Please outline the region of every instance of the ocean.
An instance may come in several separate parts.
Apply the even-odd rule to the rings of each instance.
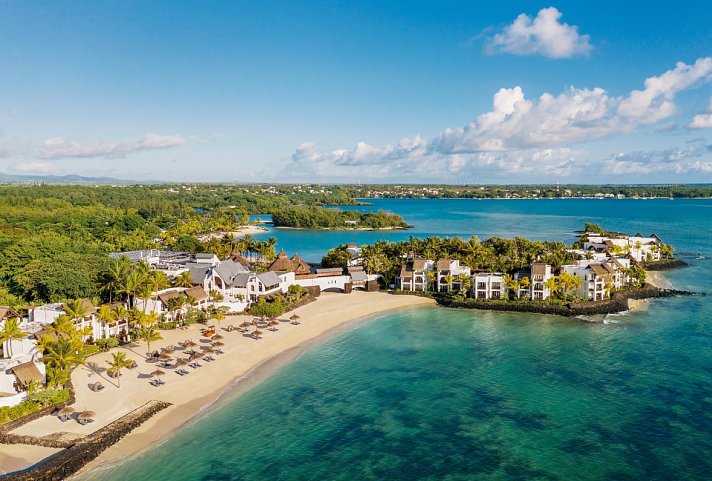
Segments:
[[[591,480],[712,480],[712,295],[652,300],[646,310],[611,316],[596,324],[549,316],[424,308],[403,310],[374,317],[351,330],[319,343],[242,395],[230,399],[180,430],[160,445],[125,463],[82,476],[82,481],[315,480]],[[691,266],[665,274],[676,288],[703,292],[709,290],[712,273],[712,200],[581,200],[496,201],[454,200],[377,200],[371,208],[398,212],[416,228],[403,232],[351,232],[275,231],[281,247],[315,261],[333,244],[434,235],[489,237],[493,235],[571,241],[585,220],[599,223],[610,229],[645,234],[655,233],[677,247],[677,254]]]

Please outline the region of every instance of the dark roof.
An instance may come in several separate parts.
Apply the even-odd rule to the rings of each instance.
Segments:
[[[231,260],[235,262],[240,264],[245,267],[248,268],[250,267],[250,261],[240,254],[239,252],[235,253],[235,250],[231,256]]]
[[[212,253],[198,253],[194,255],[196,259],[211,259],[216,256]]]
[[[590,264],[589,266],[596,276],[607,276],[609,273],[602,265],[598,264]]]
[[[426,259],[420,258],[415,258],[413,261],[413,270],[416,271],[424,271],[426,267],[427,264]]]
[[[339,274],[343,273],[343,269],[341,268],[317,268],[316,271],[317,274]]]
[[[293,265],[293,269],[296,274],[306,274],[310,273],[311,269],[310,264],[305,261],[295,253],[295,254],[290,260]]]
[[[230,259],[228,259],[219,263],[214,269],[214,272],[224,281],[227,286],[231,286],[233,282],[234,277],[238,274],[246,272],[247,270],[242,264],[237,263]]]
[[[188,270],[191,276],[192,282],[194,284],[198,284],[202,285],[207,274],[210,268],[207,264],[190,263],[185,266]]]

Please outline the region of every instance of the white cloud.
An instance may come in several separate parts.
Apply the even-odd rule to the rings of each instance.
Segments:
[[[120,141],[86,141],[66,140],[60,137],[45,140],[40,150],[40,157],[47,159],[70,158],[123,158],[142,151],[169,148],[182,145],[188,142],[183,136],[171,135],[167,136],[149,133],[140,139]]]
[[[488,40],[485,47],[486,52],[491,54],[506,53],[517,55],[539,55],[554,59],[569,58],[581,55],[587,55],[593,48],[589,41],[589,35],[582,35],[578,33],[578,27],[559,22],[562,14],[556,7],[542,8],[534,19],[525,14],[520,14],[514,21]]]
[[[448,176],[473,169],[489,169],[498,174],[546,174],[563,176],[580,171],[581,150],[571,147],[576,144],[630,132],[647,125],[670,117],[677,111],[674,100],[677,93],[712,79],[712,58],[701,58],[691,65],[680,63],[660,76],[647,78],[643,88],[622,97],[612,97],[602,88],[581,89],[571,88],[556,96],[544,92],[538,99],[527,99],[521,87],[502,88],[493,97],[493,108],[462,128],[447,129],[430,141],[417,136],[383,147],[373,146],[361,141],[352,149],[339,149],[321,153],[313,143],[301,144],[286,167],[290,174],[299,177],[307,174],[337,179],[396,176],[427,177]]]
[[[57,167],[53,162],[45,161],[27,161],[25,162],[20,162],[16,164],[11,167],[13,171],[20,173],[28,173],[49,174],[53,173],[57,171]]]
[[[694,173],[702,173],[707,174],[712,173],[712,146],[700,141],[695,141],[688,146],[661,150],[641,151],[614,154],[603,162],[603,172],[615,175],[627,175],[631,174],[644,175],[663,173],[679,174]]]
[[[677,108],[673,101],[676,94],[701,82],[709,82],[712,78],[712,57],[699,58],[693,65],[688,65],[682,62],[678,62],[674,69],[670,70],[659,76],[647,78],[644,83],[645,89],[632,91],[628,97],[621,102],[618,108],[618,113],[622,118],[645,124],[655,123],[676,113]]]
[[[710,102],[708,107],[706,113],[702,113],[694,116],[692,122],[688,126],[688,128],[695,129],[712,128],[712,98],[710,98]]]

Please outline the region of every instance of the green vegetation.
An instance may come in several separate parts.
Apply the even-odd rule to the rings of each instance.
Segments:
[[[261,317],[277,317],[293,309],[295,305],[303,301],[309,297],[309,293],[304,287],[297,285],[293,285],[288,288],[287,294],[275,294],[271,300],[268,300],[263,297],[259,298],[257,303],[252,305],[249,309],[250,314]]]
[[[64,389],[44,389],[35,391],[29,394],[28,399],[14,406],[8,407],[0,407],[0,425],[4,424],[37,411],[45,407],[63,403],[69,400],[70,394],[68,390]]]
[[[286,227],[312,229],[391,229],[395,228],[402,229],[410,227],[400,215],[380,211],[376,213],[351,210],[327,209],[319,207],[309,207],[291,206],[272,211],[272,218],[275,227]]]

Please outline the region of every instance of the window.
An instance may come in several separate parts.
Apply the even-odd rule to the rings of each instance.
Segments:
[[[486,289],[486,282],[478,282],[477,285],[477,289]]]

